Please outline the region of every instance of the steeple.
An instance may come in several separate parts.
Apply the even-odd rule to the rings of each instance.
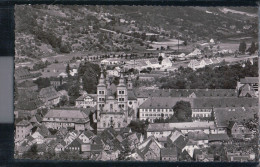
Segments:
[[[107,86],[105,84],[105,80],[103,72],[103,69],[101,69],[101,73],[99,81],[98,86]]]
[[[120,74],[119,85],[117,86],[126,86],[125,83],[124,78],[122,72],[120,72]]]

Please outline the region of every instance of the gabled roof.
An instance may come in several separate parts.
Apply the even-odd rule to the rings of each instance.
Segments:
[[[60,95],[55,89],[53,86],[48,86],[50,87],[43,88],[40,90],[39,95],[40,97],[45,99],[48,100],[54,99],[59,97]]]
[[[244,77],[246,78],[241,78],[240,81],[241,85],[242,84],[250,83],[249,84],[259,83],[259,78],[257,77]]]
[[[23,120],[19,122],[15,125],[18,126],[29,126],[30,124],[31,123],[26,120]]]
[[[209,134],[209,142],[220,141],[228,141],[229,140],[229,136],[226,134]]]
[[[229,123],[229,121],[233,121],[240,122],[244,120],[254,118],[254,115],[258,113],[258,106],[254,106],[256,107],[244,107],[220,108],[214,108],[214,112],[216,125],[218,127],[228,127]]]
[[[53,109],[49,110],[49,112],[43,117],[46,118],[71,118],[76,119],[73,121],[77,121],[77,119],[85,119],[89,120],[88,116],[83,112],[79,109],[67,109],[61,108],[63,109]]]
[[[19,84],[18,83],[18,87],[30,88],[31,87],[36,86],[38,85],[32,82],[34,81],[29,80],[25,80],[27,81],[24,81]]]
[[[132,90],[128,90],[128,100],[137,100],[137,99],[134,92]]]
[[[177,157],[177,151],[176,147],[172,147],[174,148],[162,148],[161,151],[161,157]]]
[[[208,128],[214,129],[215,127],[214,121],[210,121],[208,122],[186,122],[168,123],[152,123],[148,125],[147,132],[153,132],[168,131],[172,131],[176,129],[182,130],[193,129],[210,129]]]

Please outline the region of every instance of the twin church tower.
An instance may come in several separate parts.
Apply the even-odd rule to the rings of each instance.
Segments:
[[[97,131],[100,132],[107,128],[111,127],[117,130],[128,125],[132,119],[133,112],[131,112],[132,109],[128,107],[128,90],[132,90],[132,82],[129,74],[127,85],[126,85],[124,77],[123,76],[121,72],[120,74],[119,85],[111,84],[110,81],[108,77],[104,77],[103,71],[102,70],[100,77],[99,82],[97,86],[97,116],[96,114],[97,122]]]

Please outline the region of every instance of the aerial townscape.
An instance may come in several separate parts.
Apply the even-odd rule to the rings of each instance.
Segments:
[[[167,161],[210,162],[214,161],[237,162],[259,162],[258,104],[259,100],[258,81],[257,7],[197,7],[145,6],[89,6],[35,5],[16,5],[15,10],[15,33],[14,110],[15,123],[14,136],[14,158],[19,159],[48,160],[83,160],[106,161]]]

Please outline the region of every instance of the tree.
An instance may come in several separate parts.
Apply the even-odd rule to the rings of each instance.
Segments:
[[[248,51],[250,55],[254,54],[256,52],[257,48],[254,41],[253,43],[252,41],[251,46],[247,49],[247,53]]]
[[[240,42],[239,48],[239,52],[240,52],[244,54],[246,50],[246,46],[247,47],[245,42],[243,41],[244,42]]]
[[[163,57],[161,56],[158,57],[159,64],[161,64],[161,63],[163,59]]]
[[[191,121],[192,113],[191,106],[190,102],[182,101],[180,101],[176,103],[173,108],[175,114],[177,118],[180,122],[187,122]]]

